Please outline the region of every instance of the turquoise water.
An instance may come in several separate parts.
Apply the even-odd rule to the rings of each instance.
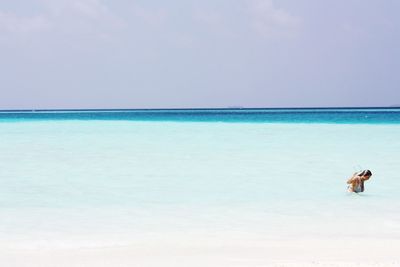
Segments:
[[[337,110],[276,110],[227,110],[151,111],[79,112],[0,112],[0,234],[1,246],[94,246],[131,244],[134,240],[176,232],[183,234],[199,233],[212,236],[225,233],[265,238],[363,236],[400,238],[400,197],[397,191],[400,186],[399,168],[400,134],[400,113],[398,109],[384,109],[364,110],[341,109]],[[358,194],[347,194],[345,180],[354,172],[364,168],[372,169],[373,175],[366,185],[366,192]]]
[[[67,110],[50,111],[46,110],[28,111],[0,111],[0,121],[9,120],[14,120],[18,121],[25,120],[111,120],[152,121],[169,121],[192,122],[234,122],[241,123],[250,122],[257,123],[264,122],[277,123],[281,122],[286,123],[346,123],[359,124],[361,123],[400,124],[400,108],[324,108],[312,109],[314,108],[290,109],[281,108],[279,109],[181,109],[167,110],[163,109],[143,110]]]

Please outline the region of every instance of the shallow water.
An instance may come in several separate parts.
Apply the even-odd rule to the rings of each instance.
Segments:
[[[351,110],[344,110],[335,123],[323,120],[315,113],[316,121],[310,122],[308,116],[305,121],[276,122],[263,120],[225,121],[220,113],[218,120],[195,120],[181,116],[179,120],[105,119],[81,117],[77,119],[57,118],[57,113],[52,113],[53,118],[16,118],[14,112],[0,120],[0,237],[3,246],[44,246],[48,245],[95,246],[128,244],[136,240],[169,233],[215,235],[225,233],[266,238],[362,236],[400,238],[400,198],[396,191],[400,186],[399,167],[400,135],[399,112],[392,112],[386,122],[352,122],[354,115]],[[346,194],[346,180],[354,171],[370,168],[374,175],[366,184],[366,192],[361,194]]]

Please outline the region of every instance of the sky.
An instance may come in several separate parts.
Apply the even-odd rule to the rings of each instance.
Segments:
[[[168,0],[0,0],[0,109],[147,108],[222,108],[234,106],[249,107],[286,107],[387,106],[400,105],[400,0]]]

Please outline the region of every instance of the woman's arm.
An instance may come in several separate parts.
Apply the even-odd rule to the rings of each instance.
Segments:
[[[357,178],[356,174],[355,173],[352,177],[347,180],[347,184],[352,184]]]

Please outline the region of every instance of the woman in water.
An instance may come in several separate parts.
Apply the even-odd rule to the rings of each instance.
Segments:
[[[357,193],[364,192],[364,182],[368,180],[372,175],[371,171],[369,170],[365,170],[363,171],[362,171],[354,173],[352,177],[348,179],[347,184],[349,184],[348,188],[348,192],[353,192]]]

